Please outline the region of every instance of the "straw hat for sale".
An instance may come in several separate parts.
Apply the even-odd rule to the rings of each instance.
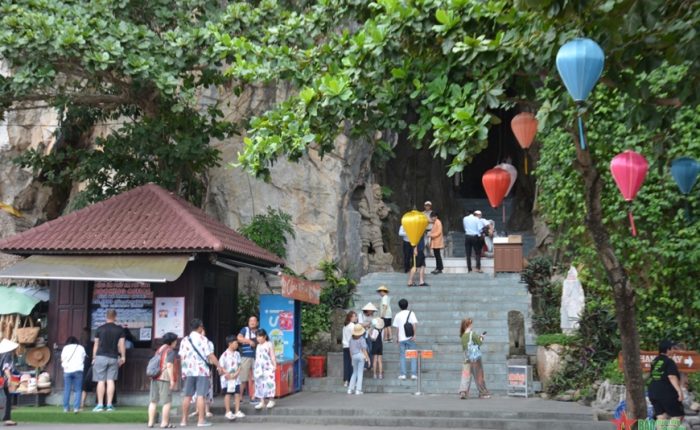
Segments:
[[[365,333],[365,329],[362,325],[358,324],[355,324],[354,328],[353,326],[353,333],[352,331],[353,336],[361,336]]]
[[[43,347],[33,348],[27,351],[26,356],[26,361],[28,365],[35,368],[39,367],[43,367],[49,362],[50,358],[50,349],[44,345]]]
[[[381,318],[374,318],[372,321],[372,325],[375,329],[380,330],[384,329],[385,325],[384,320]]]
[[[37,381],[37,385],[39,389],[50,388],[51,386],[51,379],[49,373],[45,372],[42,372],[39,376]]]
[[[19,344],[12,341],[8,339],[3,339],[0,343],[0,354],[12,351],[18,348]]]
[[[369,301],[362,309],[362,311],[370,311],[375,312],[379,310],[370,302]]]
[[[379,292],[383,291],[389,293],[389,289],[384,285],[382,285],[378,287],[376,291]]]

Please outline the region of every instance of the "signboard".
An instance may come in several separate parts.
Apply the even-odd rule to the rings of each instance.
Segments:
[[[181,338],[185,336],[185,297],[158,297],[153,301],[155,302],[154,323],[154,334],[155,338],[162,338],[165,333],[172,332]]]
[[[316,304],[320,304],[320,298],[321,288],[320,284],[308,281],[287,275],[281,275],[282,292],[282,296],[309,303]]]
[[[510,396],[523,396],[527,398],[532,392],[532,375],[531,366],[523,365],[507,365],[507,376],[508,390],[507,394]]]
[[[295,313],[294,300],[278,295],[260,295],[260,327],[264,329],[268,333],[269,339],[272,343],[277,361],[293,361],[295,358],[294,350],[295,324],[294,317]]]
[[[685,373],[692,373],[700,371],[700,354],[694,351],[672,350],[667,354],[676,364],[680,372]],[[640,358],[643,371],[648,373],[651,369],[651,363],[659,354],[655,351],[640,351]],[[619,368],[622,369],[623,363],[623,358],[621,352],[618,357]]]
[[[422,350],[421,353],[421,358],[424,359],[433,359],[433,351],[431,350]]]
[[[150,341],[151,337],[153,321],[153,293],[149,283],[123,282],[95,282],[91,307],[91,327],[93,337],[96,329],[105,323],[106,310],[113,309],[117,312],[117,323],[130,331],[134,341]]]
[[[406,350],[405,353],[406,358],[413,359],[418,357],[418,350]]]

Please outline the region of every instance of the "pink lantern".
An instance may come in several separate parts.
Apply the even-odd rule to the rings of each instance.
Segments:
[[[648,163],[644,157],[640,154],[631,150],[627,150],[611,159],[610,168],[611,172],[619,190],[626,201],[631,202],[635,197],[644,182],[648,169]],[[633,236],[636,236],[636,229],[630,204],[628,214]]]

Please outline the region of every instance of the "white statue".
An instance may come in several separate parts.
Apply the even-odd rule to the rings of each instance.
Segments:
[[[563,283],[562,295],[560,312],[561,316],[560,324],[563,333],[570,333],[577,329],[579,324],[579,320],[585,304],[585,295],[581,284],[578,278],[577,269],[571,266],[566,279]]]

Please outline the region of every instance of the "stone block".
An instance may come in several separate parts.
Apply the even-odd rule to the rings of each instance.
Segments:
[[[342,352],[329,352],[327,355],[327,376],[332,377],[343,378],[343,356]]]

